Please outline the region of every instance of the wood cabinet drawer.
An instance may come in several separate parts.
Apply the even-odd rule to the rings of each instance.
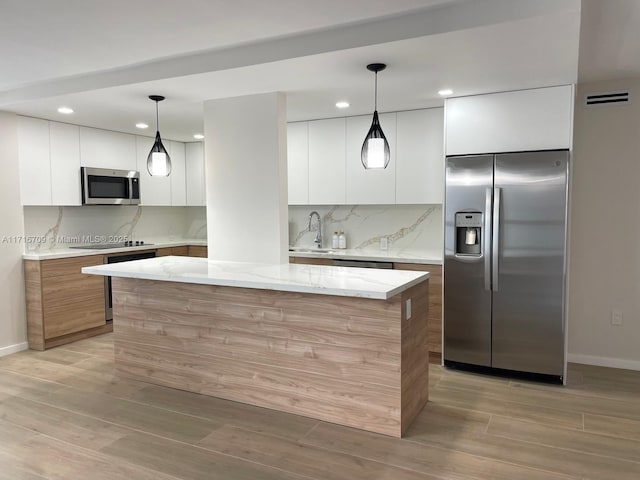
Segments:
[[[41,261],[41,274],[43,279],[58,276],[74,274],[81,274],[81,267],[99,265],[103,264],[103,255],[94,255],[92,256],[85,256],[77,257],[46,260]]]
[[[157,249],[156,256],[188,256],[189,252],[189,246],[177,246],[175,247],[169,247],[161,248]]]
[[[188,246],[188,256],[193,257],[200,257],[207,258],[208,256],[208,247],[206,246],[198,246],[190,245],[192,246]]]
[[[290,257],[290,263],[300,264],[317,265],[322,265],[329,266],[333,265],[333,260],[325,258],[316,258],[294,257]]]

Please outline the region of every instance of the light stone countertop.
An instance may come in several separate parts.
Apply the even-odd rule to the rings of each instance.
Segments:
[[[237,262],[223,262],[201,258],[168,256],[135,261],[101,265],[81,268],[83,273],[107,276],[163,281],[294,292],[378,299],[386,300],[429,278],[429,272],[424,272],[292,264],[261,264]]]
[[[381,250],[341,249],[323,249],[317,250],[312,247],[307,248],[299,247],[290,247],[289,256],[291,257],[336,259],[370,261],[427,264],[442,265],[442,252],[409,252],[409,253],[398,250]]]
[[[190,245],[197,246],[207,246],[207,240],[191,239],[163,240],[156,240],[150,239],[145,245],[103,249],[91,249],[61,248],[51,250],[33,251],[25,252],[22,257],[24,260],[44,260],[85,256],[98,255],[103,255],[127,252],[144,251],[177,246],[186,246]]]

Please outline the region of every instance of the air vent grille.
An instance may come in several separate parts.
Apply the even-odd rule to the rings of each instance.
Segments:
[[[586,96],[585,101],[586,106],[607,105],[622,105],[630,103],[630,95],[628,91],[621,91],[617,92],[602,93],[594,94],[590,94]]]

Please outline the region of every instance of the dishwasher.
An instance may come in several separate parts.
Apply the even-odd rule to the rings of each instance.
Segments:
[[[358,260],[333,259],[333,266],[351,267],[366,268],[391,269],[393,269],[393,263],[391,262],[372,261]]]
[[[149,251],[137,253],[129,253],[104,256],[104,263],[108,264],[124,262],[152,258],[156,258],[156,252],[155,250]],[[112,286],[111,277],[106,275],[105,280],[105,314],[107,323],[112,322],[113,320]]]

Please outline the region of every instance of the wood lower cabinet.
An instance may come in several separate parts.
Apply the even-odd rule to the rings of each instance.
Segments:
[[[107,324],[105,318],[105,299],[104,278],[92,275],[81,274],[81,267],[103,264],[103,255],[95,255],[42,261],[24,260],[27,313],[28,340],[30,348],[40,350],[90,336],[108,332],[112,330],[111,324]]]
[[[394,263],[394,269],[421,271],[427,271],[430,273],[429,286],[429,307],[428,316],[429,348],[431,361],[440,363],[442,355],[442,265],[426,264],[402,263]]]
[[[208,247],[206,246],[199,246],[192,245],[188,246],[188,256],[193,257],[198,257],[207,258],[208,256]]]

